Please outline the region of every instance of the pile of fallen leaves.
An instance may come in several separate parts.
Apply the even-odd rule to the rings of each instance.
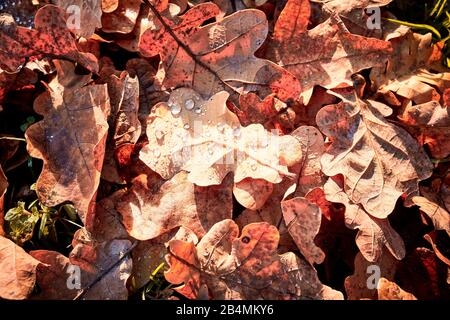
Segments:
[[[431,33],[421,34],[385,19],[394,17],[387,7],[391,0],[238,0],[102,0],[59,0],[4,2],[0,19],[0,190],[0,298],[8,299],[125,299],[144,293],[160,271],[158,298],[225,299],[450,299],[450,176],[448,169],[450,150],[450,71],[442,65],[442,42],[434,41]],[[49,250],[34,243],[35,235],[57,239],[55,218],[79,226],[71,233],[67,250]],[[381,26],[371,29],[369,8],[381,7]],[[25,114],[24,139],[14,124]],[[375,286],[370,285],[373,270],[378,271]],[[38,196],[29,207],[25,200],[34,194]],[[72,220],[62,214],[65,210],[72,213]]]

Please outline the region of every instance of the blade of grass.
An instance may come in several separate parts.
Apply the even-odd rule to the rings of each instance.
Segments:
[[[440,6],[442,0],[438,0],[430,14],[430,18],[431,17],[436,13]]]
[[[402,21],[394,19],[386,18],[384,18],[388,21],[413,28],[425,30],[429,30],[430,31],[437,36],[439,40],[441,39],[441,35],[437,29],[432,26],[425,24],[418,24]]]

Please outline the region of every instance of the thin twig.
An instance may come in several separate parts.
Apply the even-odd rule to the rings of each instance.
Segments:
[[[92,287],[96,284],[107,274],[113,269],[121,263],[137,245],[139,241],[135,241],[131,246],[119,260],[118,260],[108,268],[105,270],[89,284],[81,290],[73,300],[81,300]]]

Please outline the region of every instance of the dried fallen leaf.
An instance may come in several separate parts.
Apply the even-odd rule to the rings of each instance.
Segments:
[[[314,86],[319,85],[328,89],[333,88],[342,83],[352,84],[349,76],[364,69],[376,66],[383,66],[392,50],[389,42],[372,38],[367,38],[352,34],[347,30],[343,23],[337,16],[333,16],[311,30],[306,29],[309,19],[309,0],[290,0],[277,21],[274,32],[272,48],[268,55],[271,60],[276,62],[297,77],[302,83],[303,101],[306,105],[311,97]]]
[[[263,179],[272,183],[279,183],[284,176],[290,176],[288,166],[296,163],[301,155],[300,145],[296,139],[289,135],[281,136],[268,132],[261,125],[257,124],[241,127],[237,117],[226,106],[225,102],[228,96],[227,92],[219,92],[205,102],[194,90],[186,88],[181,88],[173,91],[168,103],[160,103],[153,108],[147,122],[147,136],[150,143],[141,150],[140,159],[166,180],[181,170],[189,171],[189,180],[197,185],[204,186],[219,184],[228,172],[234,172],[234,182],[240,182],[246,178]]]
[[[388,252],[384,252],[377,261],[371,262],[365,260],[362,254],[359,252],[355,258],[354,267],[354,273],[345,279],[345,289],[349,300],[371,299],[376,300],[378,296],[377,285],[378,287],[379,276],[389,280],[393,280],[396,270],[397,261]]]
[[[90,38],[95,32],[97,28],[101,28],[102,26],[100,17],[102,16],[101,0],[92,0],[88,1],[78,0],[75,1],[71,0],[57,0],[53,3],[64,9],[67,13],[74,14],[80,14],[77,17],[73,16],[72,19],[80,19],[76,21],[70,21],[69,27],[74,27],[71,31],[75,33],[78,37]]]
[[[376,19],[370,19],[371,16],[377,14],[377,10],[393,1],[391,0],[349,0],[345,1],[335,0],[311,0],[314,2],[323,3],[322,10],[327,16],[335,14],[338,14],[351,33],[370,37],[379,38],[381,35],[381,31],[384,31],[384,24],[380,25],[375,25]],[[366,13],[366,9],[372,9]]]
[[[297,174],[297,182],[290,188],[295,188],[294,195],[304,197],[307,193],[316,188],[322,187],[325,181],[325,178],[322,172],[320,161],[321,157],[325,150],[324,140],[322,135],[317,128],[310,126],[300,126],[290,134],[297,139],[301,145],[302,153],[302,158],[298,163],[291,167],[291,171]]]
[[[403,36],[389,40],[391,41],[394,51],[386,66],[382,66],[373,68],[370,75],[372,82],[374,88],[383,94],[394,92],[399,95],[413,101],[418,104],[426,103],[431,100],[435,100],[439,101],[439,90],[442,94],[444,90],[450,86],[450,72],[435,73],[428,70],[431,67],[438,70],[443,68],[438,66],[442,56],[441,49],[438,44],[433,45],[431,32],[425,35],[409,32]]]
[[[380,278],[377,289],[378,291],[378,300],[417,300],[417,298],[412,294],[408,292],[407,292],[398,286],[395,282],[387,280],[386,278]]]
[[[232,201],[231,176],[225,178],[221,185],[206,187],[198,187],[188,181],[186,172],[180,172],[171,179],[163,184],[157,192],[152,192],[147,181],[147,176],[142,175],[134,180],[132,188],[121,199],[116,206],[121,215],[125,227],[131,236],[140,240],[146,240],[155,238],[179,226],[184,226],[192,230],[198,237],[202,237],[209,229],[213,225],[221,220],[231,218],[232,214]]]
[[[428,199],[427,197],[417,196],[413,196],[412,200],[414,204],[419,206],[421,210],[431,219],[436,230],[445,230],[450,236],[450,213],[444,208],[439,204],[433,201],[434,200],[436,201],[438,199]]]
[[[118,7],[114,10],[110,12],[104,12],[101,16],[101,21],[102,31],[109,33],[119,33],[126,34],[132,32],[135,26],[140,9],[142,1],[140,0],[118,0]]]
[[[405,246],[401,237],[391,226],[388,219],[381,219],[374,217],[369,214],[362,208],[358,205],[352,203],[343,189],[337,182],[330,178],[324,186],[326,199],[330,201],[344,204],[346,209],[345,214],[345,222],[347,227],[353,229],[359,229],[356,238],[356,243],[365,259],[371,262],[377,261],[380,257],[383,251],[384,245],[396,259],[402,260],[405,255]]]
[[[174,284],[185,283],[181,286],[174,289],[189,298],[196,298],[201,287],[206,287],[211,297],[217,299],[254,299],[258,298],[269,299],[291,299],[300,298],[301,292],[301,276],[304,271],[297,271],[292,260],[284,258],[276,253],[279,236],[277,228],[266,223],[256,223],[248,225],[243,229],[240,237],[238,238],[239,231],[237,225],[231,220],[225,220],[214,225],[196,246],[192,243],[175,240],[169,241],[169,253],[166,258],[171,268],[165,274],[167,280]]]
[[[407,205],[410,205],[410,197],[418,194],[418,182],[431,176],[433,167],[428,157],[416,141],[405,130],[390,123],[383,117],[391,115],[392,110],[384,104],[372,100],[363,101],[353,92],[340,94],[341,103],[324,107],[318,112],[316,120],[319,127],[323,133],[332,139],[332,143],[321,158],[322,170],[328,177],[343,173],[345,180],[344,190],[351,202],[362,205],[367,212],[374,217],[384,219],[391,213],[398,199],[402,194],[406,194]]]
[[[45,56],[69,60],[73,62],[78,62],[90,71],[95,72],[98,70],[97,59],[92,54],[79,52],[75,40],[67,28],[66,23],[64,10],[58,7],[52,5],[48,5],[38,10],[35,17],[35,29],[30,29],[23,27],[15,26],[6,30],[0,28],[0,65],[7,70],[14,72],[28,59],[33,58],[39,58]]]
[[[3,299],[10,299],[14,300],[25,299],[29,296],[34,288],[36,277],[36,269],[39,264],[39,262],[10,240],[0,236],[0,297]]]
[[[45,118],[29,127],[26,132],[27,144],[27,149],[31,156],[44,160],[44,166],[38,180],[36,189],[41,202],[48,206],[54,206],[66,201],[73,201],[83,222],[86,218],[95,200],[95,196],[99,182],[103,159],[108,125],[106,120],[109,113],[109,102],[106,85],[90,85],[82,87],[64,88],[56,77],[49,85],[49,91],[42,94],[34,101],[34,110]]]
[[[298,197],[292,199],[282,201],[281,206],[283,213],[284,220],[288,230],[303,256],[312,264],[314,263],[319,264],[323,262],[325,255],[323,251],[314,243],[314,239],[319,231],[322,217],[320,207],[304,198]]]
[[[122,300],[128,298],[128,292],[126,288],[126,282],[131,272],[132,266],[131,257],[123,257],[131,247],[131,242],[127,240],[112,240],[112,241],[95,244],[76,243],[70,255],[70,259],[57,252],[53,251],[42,250],[32,251],[31,255],[42,263],[38,268],[37,277],[37,282],[41,290],[32,298],[46,300],[50,299],[67,300],[78,298],[85,300]],[[79,277],[79,287],[77,287],[76,278],[77,274]],[[76,273],[79,267],[80,273]],[[71,280],[70,275],[74,276]]]
[[[448,106],[442,106],[436,101],[430,101],[425,103],[417,105],[409,105],[405,107],[400,117],[400,120],[407,125],[409,130],[418,138],[419,143],[428,145],[432,156],[438,159],[445,159],[450,153],[450,116]]]
[[[200,28],[203,22],[218,15],[221,11],[214,3],[203,3],[192,8],[181,17],[174,17],[172,21],[161,16],[153,6],[149,4],[157,19],[154,27],[145,31],[141,38],[140,49],[141,54],[147,57],[160,55],[165,76],[163,84],[167,88],[190,87],[205,97],[209,97],[220,91],[226,90],[232,95],[232,99],[237,102],[237,95],[243,91],[259,91],[263,97],[271,93],[276,93],[280,100],[295,99],[300,92],[300,86],[297,80],[289,73],[272,62],[255,57],[254,52],[263,44],[268,32],[267,20],[263,12],[254,9],[242,10],[224,18],[219,22],[208,24]]]

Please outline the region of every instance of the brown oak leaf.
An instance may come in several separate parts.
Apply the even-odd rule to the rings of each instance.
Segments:
[[[402,194],[406,194],[406,205],[411,205],[410,197],[418,194],[418,182],[431,176],[433,167],[428,157],[418,144],[405,130],[389,122],[384,118],[392,113],[392,109],[381,103],[369,100],[364,101],[357,97],[356,92],[339,94],[343,100],[340,104],[326,106],[319,111],[316,118],[317,123],[322,132],[333,140],[331,144],[321,158],[322,170],[328,176],[343,174],[345,179],[344,190],[351,202],[362,205],[369,214],[377,218],[384,219],[391,213],[398,199]]]
[[[449,106],[442,106],[436,101],[430,101],[425,103],[416,105],[408,104],[404,109],[402,113],[399,117],[402,122],[407,125],[409,130],[418,139],[419,143],[428,145],[432,156],[438,159],[442,159],[446,157],[450,154],[450,121]]]
[[[377,289],[378,293],[378,300],[417,300],[417,298],[412,294],[404,290],[394,282],[389,280],[385,278],[380,278]]]
[[[334,15],[311,30],[307,30],[309,18],[309,1],[303,0],[290,0],[277,21],[275,27],[271,50],[267,53],[268,57],[290,72],[299,79],[302,85],[303,104],[307,104],[311,97],[314,86],[319,85],[328,89],[333,88],[342,83],[351,84],[350,77],[355,73],[367,68],[384,65],[392,50],[390,43],[382,40],[355,35],[350,33],[338,16]]]
[[[302,197],[296,197],[292,199],[282,201],[281,204],[284,220],[288,230],[303,256],[312,264],[314,263],[318,264],[322,263],[325,257],[324,253],[314,242],[315,237],[319,231],[321,223],[322,215],[320,208],[315,204]]]
[[[169,241],[169,253],[166,257],[170,268],[165,274],[166,279],[173,284],[183,284],[174,289],[189,298],[197,298],[201,288],[207,288],[210,297],[217,299],[297,299],[301,297],[302,275],[312,271],[300,269],[292,257],[284,257],[277,254],[279,236],[277,228],[266,223],[255,223],[244,226],[240,238],[238,226],[231,220],[225,220],[214,225],[196,246],[192,243],[176,240]]]
[[[69,60],[73,62],[78,62],[90,71],[95,72],[98,70],[97,60],[94,55],[87,53],[83,53],[78,50],[75,40],[66,25],[65,15],[65,11],[61,8],[51,5],[47,5],[38,10],[35,17],[35,29],[30,29],[23,27],[15,26],[6,30],[0,29],[0,66],[6,70],[14,72],[28,59],[39,58],[46,56]]]
[[[232,100],[238,102],[238,93],[256,91],[263,97],[275,92],[281,100],[296,99],[300,91],[300,84],[291,74],[270,61],[254,57],[254,52],[263,44],[268,32],[267,20],[263,12],[253,9],[242,10],[224,18],[220,21],[200,27],[203,22],[216,16],[221,12],[214,3],[202,3],[192,8],[180,17],[174,17],[170,20],[160,15],[153,6],[149,5],[156,17],[155,26],[145,31],[141,38],[140,47],[141,54],[147,57],[161,55],[162,62],[161,66],[165,74],[163,85],[167,88],[172,88],[185,86],[192,88],[205,97],[209,97],[220,91],[227,90],[232,96]]]
[[[375,271],[377,276],[382,277],[391,281],[393,280],[398,262],[392,255],[385,251],[384,251],[377,261],[370,262],[365,259],[361,253],[358,253],[355,258],[354,265],[354,273],[345,279],[345,289],[349,300],[369,299],[376,300],[378,296],[377,286],[380,278],[374,277]]]
[[[326,199],[333,202],[341,203],[345,205],[345,223],[348,228],[359,230],[356,236],[356,243],[360,251],[366,260],[373,262],[379,259],[383,251],[384,245],[396,259],[403,259],[405,255],[405,246],[401,237],[391,226],[388,219],[381,219],[374,217],[369,214],[362,208],[358,205],[351,202],[341,186],[334,180],[330,178],[327,182],[324,187]]]
[[[431,220],[436,230],[441,230],[445,231],[450,235],[450,213],[446,210],[444,206],[438,198],[428,192],[424,194],[424,197],[420,196],[413,196],[412,200],[414,204],[419,206],[421,211],[425,213]]]
[[[83,0],[57,0],[53,2],[53,3],[64,9],[67,13],[75,15],[79,13],[79,16],[72,16],[72,19],[80,19],[76,21],[68,19],[70,23],[67,25],[75,27],[71,31],[80,37],[89,38],[95,33],[96,29],[100,29],[102,26],[101,22],[102,10],[102,1],[98,0],[91,0],[87,1]],[[79,22],[78,26],[75,22]]]
[[[74,299],[93,300],[123,300],[128,298],[128,291],[126,287],[127,280],[131,273],[132,265],[131,258],[127,256],[131,247],[131,242],[127,240],[115,240],[99,243],[82,243],[75,240],[73,249],[70,255],[70,259],[59,253],[54,251],[40,250],[32,251],[31,255],[42,263],[38,268],[37,273],[37,283],[40,288],[40,292],[32,298],[43,300],[70,300]],[[68,278],[71,274],[75,276],[71,283]],[[76,284],[76,277],[77,275],[80,282]],[[68,283],[74,287],[68,286]]]
[[[446,72],[436,73],[429,71],[430,67],[439,71],[444,68],[438,67],[442,57],[442,49],[439,44],[432,44],[432,34],[430,33],[423,35],[417,33],[409,32],[404,35],[390,40],[394,51],[386,66],[381,66],[373,68],[370,75],[372,82],[373,88],[386,96],[389,92],[393,92],[401,96],[413,101],[417,104],[427,103],[431,100],[439,101],[439,97],[450,84],[450,72]]]
[[[142,0],[119,0],[117,8],[115,10],[108,12],[104,12],[101,16],[101,21],[102,31],[109,33],[116,33],[127,34],[133,31],[140,11]]]
[[[10,299],[14,300],[25,299],[30,295],[34,288],[36,279],[36,269],[39,264],[39,262],[10,240],[1,236],[0,237],[0,298],[5,299]]]
[[[38,196],[41,202],[48,206],[54,206],[66,201],[72,200],[83,222],[90,211],[90,207],[95,201],[95,197],[100,178],[108,129],[107,118],[110,108],[106,85],[91,85],[80,87],[65,88],[56,78],[49,83],[49,90],[36,98],[33,109],[45,118],[29,127],[26,132],[27,150],[32,157],[44,160],[44,167],[38,179],[36,188]]]
[[[149,188],[146,174],[142,175],[133,180],[133,185],[115,206],[122,216],[122,220],[127,230],[132,237],[141,240],[153,239],[179,226],[183,226],[192,230],[198,237],[202,237],[209,229],[213,225],[221,220],[231,218],[232,214],[232,177],[225,178],[221,185],[206,187],[196,186],[189,181],[187,172],[180,172],[162,185],[156,193]]]
[[[345,1],[335,0],[311,0],[314,2],[323,3],[322,10],[326,16],[334,14],[338,14],[351,33],[361,35],[368,37],[379,38],[382,36],[382,31],[384,31],[385,23],[378,25],[374,24],[375,20],[370,18],[372,15],[377,14],[377,11],[373,11],[374,7],[376,10],[381,7],[389,4],[393,0],[349,0]],[[374,26],[370,27],[371,22]],[[365,9],[369,9],[366,13]]]
[[[219,184],[228,172],[234,172],[234,182],[240,182],[246,178],[263,179],[271,183],[279,183],[284,176],[292,176],[287,167],[297,162],[301,155],[300,143],[290,135],[280,136],[265,130],[261,124],[253,124],[246,127],[241,127],[237,116],[230,111],[225,104],[228,94],[223,91],[216,94],[207,101],[203,100],[197,92],[187,88],[180,88],[173,91],[167,103],[157,104],[152,110],[147,121],[147,136],[150,143],[140,151],[140,159],[166,180],[181,170],[189,171],[189,180],[197,185],[204,186]]]

